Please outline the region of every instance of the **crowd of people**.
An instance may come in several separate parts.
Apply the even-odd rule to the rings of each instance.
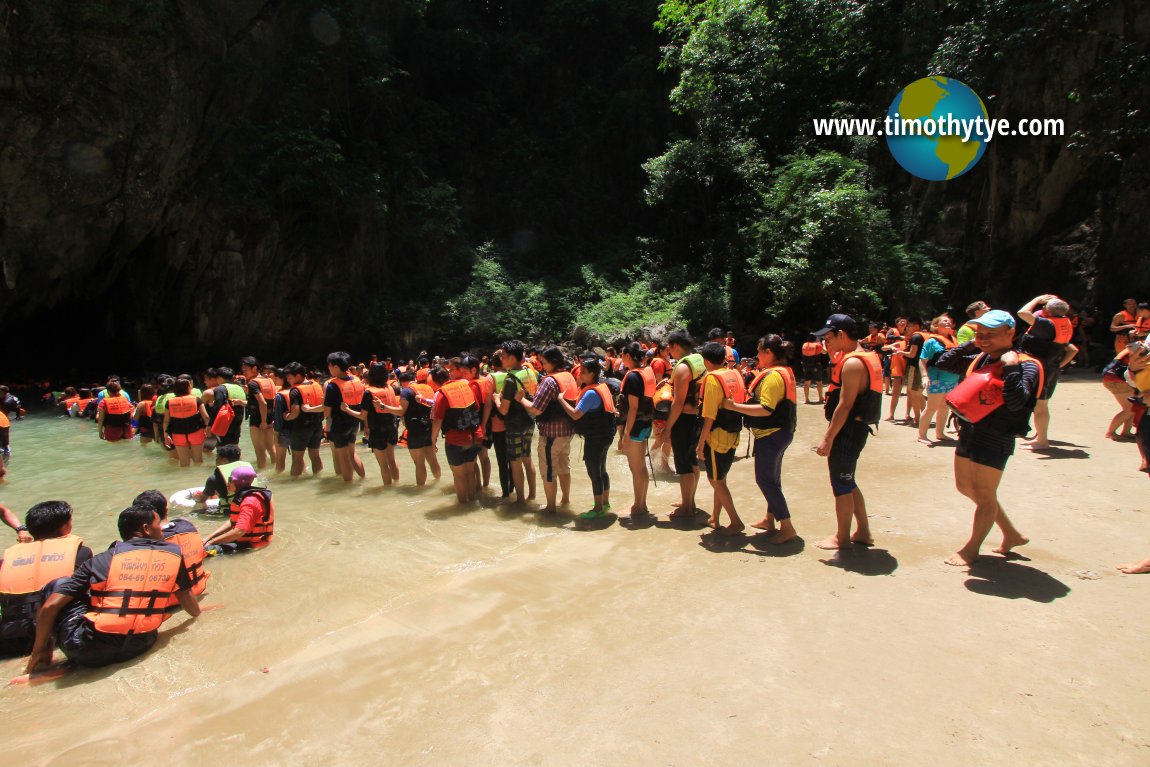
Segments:
[[[358,444],[373,454],[384,486],[402,481],[396,451],[405,448],[412,458],[416,486],[441,478],[441,442],[459,504],[469,504],[496,481],[500,497],[519,504],[533,500],[542,481],[541,514],[554,514],[571,499],[573,438],[579,434],[593,506],[577,516],[580,524],[604,518],[613,510],[608,458],[613,444],[625,454],[631,477],[630,521],[652,515],[647,499],[655,455],[678,477],[680,499],[671,519],[700,519],[695,496],[704,473],[713,492],[707,524],[723,536],[741,535],[746,529],[727,479],[746,430],[764,515],[752,525],[781,545],[798,537],[782,486],[784,458],[796,435],[799,381],[808,404],[814,387],[828,424],[814,451],[826,458],[834,504],[835,532],[814,544],[824,550],[874,544],[856,467],[873,429],[884,419],[883,396],[891,397],[885,420],[894,421],[905,390],[904,418],[923,445],[940,445],[953,425],[955,488],[974,505],[971,535],[945,562],[962,567],[973,563],[993,526],[1001,530],[1001,554],[1028,543],[998,501],[998,487],[1019,437],[1034,451],[1049,450],[1050,402],[1061,373],[1081,352],[1067,302],[1046,293],[1012,312],[973,302],[960,326],[950,316],[898,318],[890,327],[834,313],[800,345],[771,332],[758,339],[753,357],[740,358],[732,333],[715,328],[700,346],[686,330],[675,331],[662,343],[629,342],[619,348],[571,354],[556,346],[531,348],[509,339],[486,357],[466,353],[447,359],[425,355],[399,365],[388,359],[355,364],[345,351],[328,354],[324,372],[293,361],[281,367],[243,358],[237,372],[226,366],[203,371],[201,387],[191,375],[157,375],[131,392],[115,377],[99,388],[67,388],[57,402],[69,416],[94,419],[100,438],[110,443],[133,439],[184,467],[202,464],[205,452],[215,452],[215,468],[194,501],[217,498],[229,518],[205,538],[187,518],[168,522],[168,499],[156,490],[143,493],[119,516],[121,542],[96,556],[71,534],[71,510],[62,500],[32,506],[22,524],[3,506],[3,518],[21,537],[0,562],[0,650],[9,655],[30,653],[29,672],[49,662],[53,640],[75,664],[100,665],[133,657],[150,647],[160,624],[179,606],[198,616],[207,556],[269,545],[274,533],[274,504],[258,473],[299,475],[324,471],[323,445],[329,446],[332,469],[347,483],[367,476]],[[1104,369],[1102,383],[1122,407],[1108,425],[1108,440],[1138,436],[1142,471],[1147,471],[1150,389],[1150,306],[1131,301],[1112,320],[1116,356]],[[7,416],[21,417],[20,404],[4,389],[0,394],[4,425],[3,456],[9,458]],[[240,443],[246,421],[255,464],[241,460]],[[1122,566],[1125,572],[1150,572],[1149,561]]]

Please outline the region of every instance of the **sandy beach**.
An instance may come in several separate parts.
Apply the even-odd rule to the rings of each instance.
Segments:
[[[952,448],[919,445],[910,427],[884,423],[864,452],[859,473],[877,545],[833,554],[811,545],[834,530],[825,462],[811,451],[823,426],[819,407],[801,406],[799,433],[784,463],[784,485],[801,539],[778,547],[762,536],[725,538],[700,527],[672,527],[665,519],[678,490],[662,472],[650,503],[661,516],[654,526],[575,531],[569,514],[540,524],[533,515],[482,507],[459,517],[426,515],[441,527],[486,514],[531,533],[511,550],[428,576],[397,600],[383,592],[298,646],[278,648],[271,665],[259,667],[256,654],[217,678],[210,667],[230,650],[227,631],[203,642],[205,624],[238,609],[240,578],[220,579],[206,600],[226,607],[160,643],[164,646],[128,668],[71,674],[60,681],[0,692],[9,760],[25,764],[111,764],[158,759],[165,763],[461,765],[937,764],[1140,765],[1150,763],[1150,654],[1145,606],[1150,576],[1122,576],[1113,565],[1150,556],[1145,486],[1134,444],[1104,441],[1101,432],[1116,406],[1092,374],[1065,378],[1052,405],[1054,452],[1040,456],[1019,449],[1008,467],[999,498],[1031,542],[1011,562],[989,552],[999,540],[995,531],[970,573],[942,564],[967,536],[973,509],[952,487]],[[745,521],[759,520],[763,506],[747,459],[731,470],[734,498]],[[620,456],[612,455],[615,507],[625,509],[631,487]],[[190,670],[196,682],[157,694],[147,679]],[[582,465],[573,460],[577,512],[590,497]],[[231,630],[259,632],[261,615],[254,610]],[[264,609],[292,621],[294,606],[268,601]],[[320,606],[305,597],[294,613],[302,622]],[[710,489],[703,479],[699,505],[710,508]]]

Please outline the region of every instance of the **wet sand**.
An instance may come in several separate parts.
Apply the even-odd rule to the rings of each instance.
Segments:
[[[824,461],[810,451],[822,429],[820,408],[802,407],[799,434],[786,459],[784,484],[802,540],[776,547],[760,536],[722,538],[702,528],[674,528],[664,521],[678,490],[662,476],[649,501],[662,516],[655,527],[575,532],[567,515],[536,528],[535,516],[485,509],[454,515],[440,488],[419,530],[473,524],[483,553],[467,565],[434,570],[435,550],[425,554],[427,576],[395,597],[384,580],[345,599],[328,585],[295,606],[253,596],[250,579],[285,573],[287,555],[313,557],[318,548],[300,545],[308,530],[285,528],[279,558],[228,564],[205,603],[225,603],[143,660],[110,671],[82,672],[33,688],[0,691],[9,758],[33,764],[99,764],[156,758],[178,765],[221,759],[247,764],[544,765],[593,764],[933,764],[1140,765],[1150,762],[1150,656],[1145,606],[1150,576],[1122,576],[1113,565],[1150,556],[1145,489],[1134,445],[1100,439],[1115,405],[1093,376],[1063,381],[1053,404],[1052,440],[1068,443],[1046,457],[1018,451],[1008,467],[999,498],[1031,542],[1013,562],[988,553],[999,540],[994,531],[971,573],[942,564],[967,536],[973,509],[952,487],[952,448],[919,446],[910,427],[885,424],[867,446],[859,471],[878,545],[835,554],[811,545],[833,531],[833,514]],[[763,513],[750,459],[731,470],[736,504],[748,524]],[[320,620],[309,641],[278,645],[260,629]],[[611,464],[617,510],[629,499],[629,480],[620,455]],[[574,462],[576,512],[590,506],[583,466]],[[484,531],[481,515],[494,515],[512,546]],[[338,578],[338,554],[323,571]],[[702,487],[700,503],[709,509],[710,488]],[[372,567],[348,575],[370,580]]]

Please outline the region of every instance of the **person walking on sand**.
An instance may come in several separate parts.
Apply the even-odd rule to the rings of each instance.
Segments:
[[[827,457],[831,485],[834,496],[837,527],[835,534],[815,544],[819,549],[846,549],[853,543],[868,545],[873,543],[863,494],[856,481],[857,463],[872,427],[881,419],[882,377],[881,363],[877,354],[865,351],[859,343],[860,332],[854,318],[844,314],[833,314],[815,335],[822,338],[828,350],[837,360],[831,378],[824,414],[829,423],[826,433],[816,448],[817,455]],[[851,536],[852,519],[857,531]]]
[[[1008,312],[993,309],[975,320],[978,326],[975,339],[944,353],[935,364],[938,368],[956,373],[966,370],[967,376],[947,397],[948,404],[958,417],[959,443],[955,452],[954,473],[957,490],[976,504],[970,539],[944,562],[953,566],[968,566],[978,557],[982,543],[996,524],[1003,533],[1002,544],[993,551],[1004,554],[1030,541],[1014,527],[998,500],[997,493],[1007,461],[1014,451],[1016,437],[1027,434],[1031,412],[1044,385],[1041,362],[1026,354],[1013,351],[1015,320]]]

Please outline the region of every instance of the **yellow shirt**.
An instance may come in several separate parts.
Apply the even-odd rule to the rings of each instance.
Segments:
[[[703,402],[701,412],[701,418],[716,418],[718,414],[720,405],[724,397],[724,392],[719,379],[715,376],[706,376],[703,391]],[[732,433],[712,426],[707,442],[713,452],[720,453],[728,452],[738,446],[740,439],[739,433]]]
[[[758,404],[773,410],[786,398],[786,385],[782,374],[775,372],[765,376],[759,383],[757,393]],[[751,428],[753,437],[757,439],[769,436],[778,431],[779,427],[761,429]]]

